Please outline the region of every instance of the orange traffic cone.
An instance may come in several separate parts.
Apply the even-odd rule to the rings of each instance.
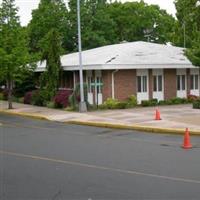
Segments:
[[[157,109],[156,108],[155,119],[156,120],[161,120],[160,113],[161,112]]]
[[[190,137],[188,128],[186,128],[185,132],[184,139],[183,143],[182,148],[187,149],[193,148],[192,147],[192,146],[190,142]]]

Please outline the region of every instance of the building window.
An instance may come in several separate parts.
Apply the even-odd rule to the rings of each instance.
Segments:
[[[91,86],[92,81],[92,77],[88,76],[90,77],[87,77],[87,87],[88,93],[92,93],[92,84]]]
[[[199,76],[197,75],[191,75],[190,78],[190,84],[191,90],[198,90],[199,86]]]
[[[137,76],[137,92],[147,92],[147,76]]]
[[[97,94],[100,93],[102,93],[101,89],[102,91],[102,78],[100,77],[96,77],[96,84],[97,90]]]
[[[186,88],[186,76],[184,75],[177,75],[177,90],[179,91],[187,89]]]
[[[162,83],[163,85],[162,79],[162,75],[157,75],[153,76],[153,91],[156,92],[161,92],[163,88]]]

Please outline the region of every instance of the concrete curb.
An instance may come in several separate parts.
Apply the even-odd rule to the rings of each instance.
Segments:
[[[0,110],[0,113],[3,113],[12,115],[24,117],[28,117],[42,120],[49,120],[47,117],[43,115],[34,114],[19,112],[14,112],[6,110]]]
[[[83,125],[99,127],[110,128],[119,129],[134,130],[147,132],[151,132],[161,134],[184,135],[185,129],[178,129],[168,128],[164,128],[149,126],[138,125],[138,124],[133,125],[121,124],[117,123],[117,124],[105,122],[91,121],[72,120],[68,120],[70,121],[66,121],[63,123],[72,124]],[[46,117],[47,116],[42,115],[19,112],[14,112],[6,110],[0,110],[0,113],[10,114],[12,115],[24,117],[28,117],[43,120],[45,120],[52,121]],[[190,133],[191,135],[200,136],[200,131],[198,130],[190,130]]]
[[[94,122],[88,121],[90,122],[86,121],[75,120],[71,120],[64,123],[69,123],[73,124],[82,125],[92,126],[108,128],[123,129],[131,130],[135,130],[147,132],[151,132],[161,134],[169,134],[178,135],[182,135],[185,133],[185,129],[179,129],[167,128],[153,127],[149,126],[135,125],[117,124],[110,123],[104,122],[98,122],[92,121]],[[191,135],[200,136],[200,131],[196,130],[190,130],[190,133]]]

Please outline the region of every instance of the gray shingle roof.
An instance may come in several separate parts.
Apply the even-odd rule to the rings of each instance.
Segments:
[[[130,42],[112,45],[105,46],[89,50],[84,51],[82,52],[83,68],[87,70],[92,69],[128,69],[151,68],[194,68],[194,67],[184,54],[184,49],[182,48],[160,44],[139,41],[137,42]],[[73,53],[71,54],[63,55],[61,58],[61,62],[64,70],[79,70],[79,64],[78,53]],[[41,71],[44,70],[45,62],[38,65],[37,71]]]

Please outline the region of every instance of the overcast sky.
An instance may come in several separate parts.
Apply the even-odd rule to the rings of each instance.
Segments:
[[[21,23],[24,27],[25,24],[26,26],[29,21],[30,21],[31,17],[31,13],[32,9],[36,9],[38,6],[40,0],[15,0],[16,4],[19,8],[19,12]],[[168,13],[173,15],[174,17],[176,12],[175,7],[173,1],[175,0],[144,0],[146,3],[151,4],[156,4],[160,6],[160,8],[167,10]],[[123,2],[128,1],[126,0],[120,0]],[[127,0],[130,1],[138,1],[136,0]],[[63,0],[67,3],[68,0]],[[2,1],[3,0],[0,0],[0,4]]]

